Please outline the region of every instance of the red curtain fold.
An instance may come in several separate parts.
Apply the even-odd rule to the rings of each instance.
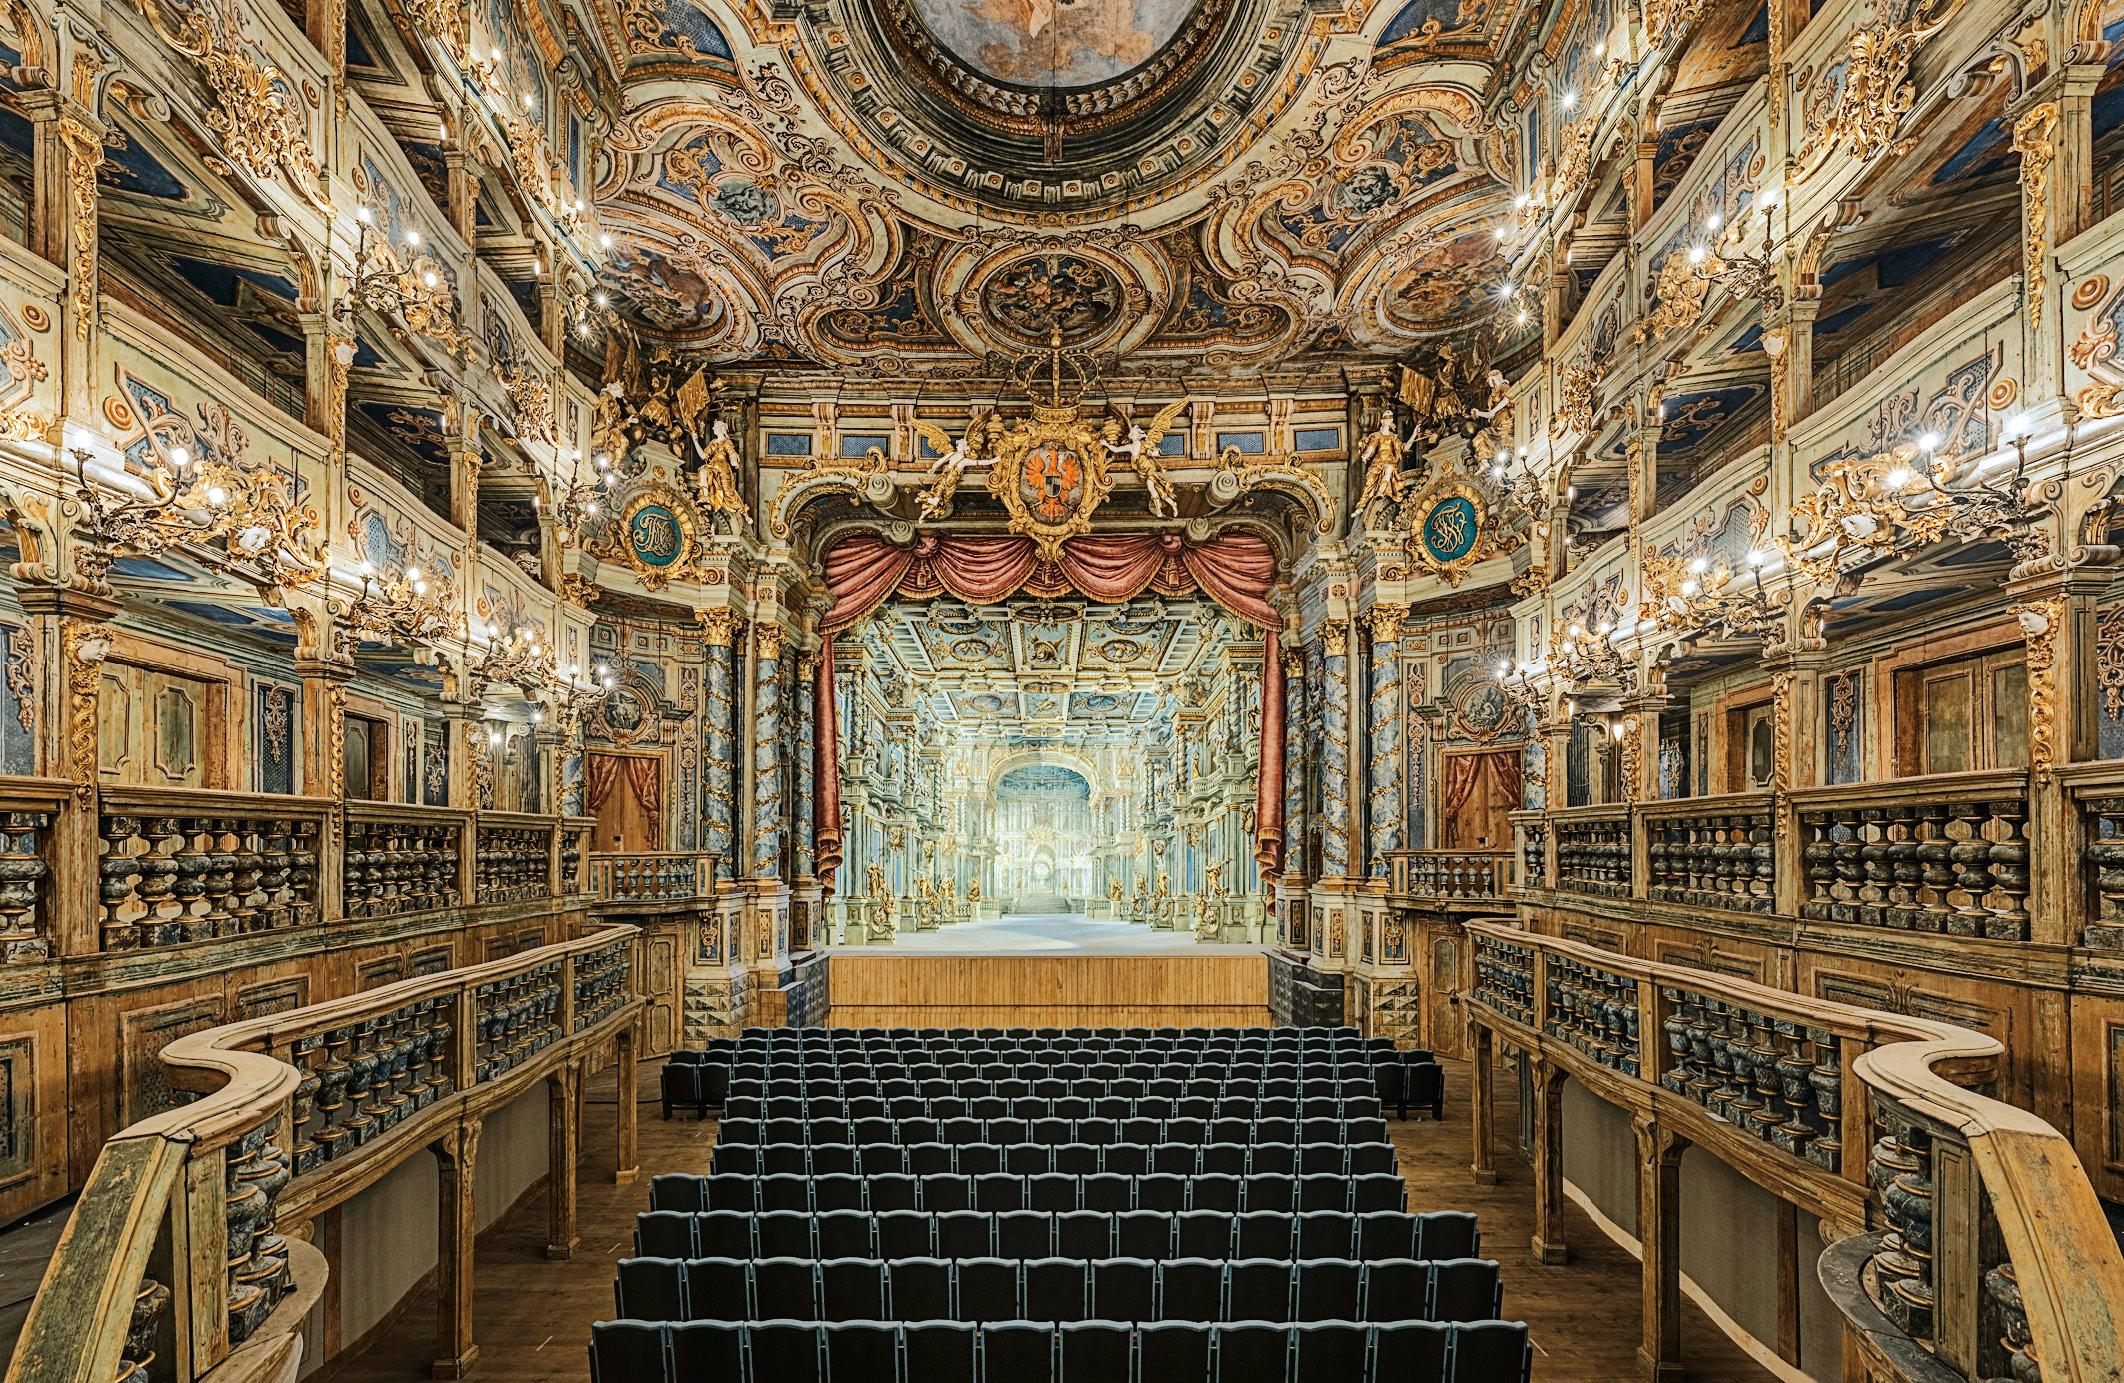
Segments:
[[[874,533],[855,533],[841,539],[826,555],[823,564],[826,583],[836,600],[821,621],[821,632],[828,634],[855,623],[890,596],[913,561],[912,551],[895,547]]]
[[[835,874],[843,859],[843,839],[840,815],[837,706],[834,675],[834,635],[823,635],[819,664],[813,688],[813,762],[814,806],[813,835],[814,871],[826,894],[835,892]]]
[[[1117,603],[1131,599],[1152,583],[1169,557],[1177,557],[1184,544],[1175,536],[1142,534],[1136,535],[1091,535],[1068,540],[1064,543],[1060,566],[1076,588],[1094,599]]]
[[[1446,773],[1445,809],[1448,817],[1456,815],[1467,803],[1486,768],[1486,755],[1462,754],[1446,756]]]
[[[629,784],[632,793],[647,815],[652,849],[661,850],[663,839],[661,828],[661,759],[638,756],[630,756],[625,759]]]
[[[1275,553],[1267,541],[1255,534],[1228,530],[1202,545],[1182,548],[1181,556],[1189,572],[1204,591],[1223,606],[1265,630],[1279,627],[1282,620],[1266,599],[1275,575]]]
[[[1524,792],[1523,771],[1520,755],[1515,752],[1500,752],[1486,755],[1497,787],[1496,800],[1505,804],[1511,810],[1522,809]]]
[[[1031,539],[1013,535],[952,535],[948,537],[922,536],[916,539],[912,553],[917,566],[929,565],[945,590],[968,602],[982,604],[996,602],[1021,586],[1032,573],[1037,560]]]
[[[1262,688],[1254,842],[1254,855],[1263,879],[1272,883],[1281,876],[1284,851],[1285,684],[1280,655],[1278,626],[1272,622],[1266,629],[1263,643]]]
[[[618,779],[621,763],[619,756],[600,754],[594,754],[589,757],[588,774],[588,810],[593,814],[599,812],[607,800]]]

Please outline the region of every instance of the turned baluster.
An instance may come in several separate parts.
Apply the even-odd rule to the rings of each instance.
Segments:
[[[373,1049],[374,1021],[365,1020],[352,1026],[353,1044],[348,1057],[349,1070],[346,1088],[348,1109],[341,1121],[354,1145],[359,1146],[369,1141],[376,1131],[375,1115],[370,1106],[371,1089],[377,1066],[377,1058]]]
[[[50,871],[38,854],[37,834],[51,819],[42,812],[11,812],[0,815],[0,957],[9,963],[42,960],[49,956],[49,941],[40,934],[42,919],[38,910],[39,885]]]
[[[236,930],[244,932],[271,928],[272,897],[262,886],[268,870],[266,843],[271,833],[282,828],[280,822],[238,822],[234,839],[234,883],[230,904]]]
[[[1988,854],[1997,903],[1984,927],[1985,935],[1993,940],[2027,941],[2030,918],[2025,905],[2030,889],[2028,841],[2023,833],[2027,819],[2026,803],[2016,798],[1989,804],[1996,826],[1995,837]]]
[[[1918,817],[1913,806],[1906,802],[1884,806],[1884,830],[1886,841],[1883,853],[1883,868],[1887,871],[1888,883],[1880,924],[1893,929],[1914,930],[1920,925],[1919,888],[1923,878],[1918,846]]]
[[[302,820],[292,823],[291,838],[291,878],[288,893],[288,918],[274,925],[307,925],[321,920],[321,909],[318,904],[315,886],[318,861],[316,850],[317,821]]]
[[[1922,910],[1917,929],[1935,933],[1946,932],[1953,909],[1949,896],[1956,879],[1956,872],[1951,866],[1953,843],[1947,833],[1948,808],[1944,804],[1927,803],[1919,805],[1918,814],[1921,833],[1917,853],[1921,868],[1920,898]]]
[[[1890,1229],[1874,1262],[1884,1308],[1898,1327],[1913,1338],[1930,1339],[1933,1333],[1932,1140],[1930,1132],[1912,1124],[1894,1129],[1877,1144],[1869,1171],[1880,1192]]]
[[[291,1123],[290,1137],[294,1152],[295,1171],[299,1174],[310,1171],[323,1161],[326,1149],[317,1141],[316,1135],[323,1122],[317,1101],[322,1089],[322,1078],[318,1068],[324,1051],[324,1042],[321,1035],[313,1034],[297,1038],[290,1044],[289,1061],[302,1073],[291,1106]]]
[[[1984,833],[1989,814],[1984,805],[1961,802],[1953,807],[1953,816],[1957,829],[1953,830],[1950,858],[1956,870],[1955,887],[1963,898],[1946,921],[1949,934],[1963,936],[1980,936],[1992,914],[1987,902],[1993,883],[1990,867],[1990,843]]]
[[[326,1057],[318,1068],[320,1084],[317,1096],[318,1128],[310,1135],[321,1151],[321,1160],[328,1160],[343,1154],[354,1145],[354,1131],[347,1126],[347,1091],[352,1072],[349,1059],[354,1035],[350,1028],[339,1028],[325,1035]]]
[[[1833,1174],[1841,1169],[1841,1116],[1842,1076],[1839,1039],[1833,1034],[1819,1029],[1808,1029],[1807,1036],[1813,1048],[1814,1059],[1807,1078],[1813,1090],[1815,1113],[1821,1127],[1805,1151],[1809,1160]]]
[[[1833,823],[1831,834],[1834,880],[1831,886],[1832,903],[1829,914],[1831,920],[1844,923],[1856,922],[1859,891],[1864,879],[1864,868],[1861,856],[1864,846],[1859,837],[1860,823],[1856,820],[1839,820]]]
[[[212,866],[211,857],[198,846],[203,824],[197,818],[170,819],[171,832],[168,865],[172,874],[169,895],[177,908],[164,932],[172,943],[198,940],[213,935],[211,919],[205,917],[205,909],[213,904],[207,898],[209,887],[207,875]]]
[[[138,819],[129,817],[104,816],[99,823],[102,853],[98,863],[98,899],[104,913],[100,924],[101,946],[104,951],[132,950],[143,944],[142,917],[136,910],[147,906],[137,894],[134,878],[141,875],[138,858],[129,852],[132,843],[141,840]]]

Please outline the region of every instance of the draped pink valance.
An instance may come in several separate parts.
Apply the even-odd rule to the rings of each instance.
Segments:
[[[872,532],[844,536],[825,556],[825,579],[836,600],[822,623],[822,632],[835,632],[856,622],[896,592],[917,599],[945,593],[973,603],[993,603],[1025,587],[1050,597],[1073,589],[1102,602],[1123,602],[1149,589],[1164,595],[1181,595],[1198,588],[1227,609],[1258,626],[1270,629],[1281,621],[1266,599],[1275,571],[1275,553],[1265,538],[1232,530],[1195,546],[1176,536],[1151,534],[1089,535],[1065,540],[1058,563],[1040,563],[1032,538],[1015,535],[921,535],[907,548],[896,547]]]
[[[1119,603],[1148,590],[1174,597],[1199,588],[1221,606],[1265,631],[1254,854],[1265,881],[1281,876],[1284,854],[1284,684],[1279,651],[1280,617],[1268,600],[1277,565],[1272,545],[1256,534],[1229,530],[1197,546],[1171,534],[1099,534],[1067,539],[1054,563],[1039,560],[1033,539],[1018,535],[921,535],[907,548],[896,547],[875,533],[859,532],[844,537],[824,556],[824,579],[835,600],[819,625],[826,640],[814,694],[816,809],[813,830],[817,871],[830,892],[832,869],[841,861],[838,791],[837,727],[833,724],[832,635],[858,621],[896,593],[918,599],[946,593],[971,603],[990,604],[1022,589],[1050,598],[1075,590],[1097,601]]]

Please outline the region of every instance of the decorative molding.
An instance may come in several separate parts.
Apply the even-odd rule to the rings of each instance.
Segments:
[[[2047,281],[2044,266],[2046,260],[2049,170],[2055,153],[2052,137],[2058,121],[2059,108],[2056,102],[2043,102],[2026,111],[2013,126],[2012,147],[2021,155],[2020,180],[2023,193],[2024,277],[2023,292],[2031,332],[2041,329],[2043,310],[2043,296]]]
[[[2057,761],[2056,722],[2056,666],[2058,646],[2063,630],[2065,598],[2059,595],[2010,606],[2010,612],[2019,623],[2025,641],[2028,709],[2029,765],[2039,781],[2046,781]]]

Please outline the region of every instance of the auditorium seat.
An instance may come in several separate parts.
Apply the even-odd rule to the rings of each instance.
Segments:
[[[1211,1332],[1215,1369],[1215,1383],[1285,1383],[1291,1332],[1286,1327],[1255,1321],[1243,1321],[1215,1326]]]
[[[1125,1321],[1104,1320],[1064,1321],[1057,1329],[1058,1383],[1129,1383],[1133,1333]]]
[[[893,1315],[903,1321],[930,1321],[954,1319],[952,1297],[952,1264],[936,1257],[894,1260],[887,1267],[887,1284]]]
[[[1210,1322],[1219,1321],[1222,1311],[1223,1263],[1209,1259],[1188,1257],[1169,1259],[1159,1265],[1157,1276],[1157,1315],[1162,1320],[1188,1320]]]
[[[1054,1217],[1045,1212],[1026,1210],[1012,1210],[996,1215],[994,1223],[994,1252],[997,1257],[1020,1260],[1047,1256],[1054,1250]],[[1074,1255],[1074,1250],[1063,1250]]]
[[[593,1383],[643,1383],[668,1377],[672,1368],[665,1358],[667,1333],[663,1325],[625,1319],[593,1324],[590,1354]],[[734,1377],[739,1352],[733,1347],[730,1366]]]
[[[888,1259],[926,1258],[934,1254],[933,1217],[926,1213],[909,1208],[879,1212],[874,1215],[876,1250],[880,1257]]]
[[[987,1383],[1052,1383],[1055,1336],[1051,1325],[1021,1320],[1003,1320],[981,1331],[982,1379]]]
[[[741,1379],[744,1360],[744,1329],[740,1323],[702,1320],[672,1325],[669,1331],[672,1377],[680,1380],[714,1378]],[[632,1380],[607,1380],[607,1383],[632,1383]]]
[[[824,1330],[829,1378],[884,1381],[899,1376],[899,1326],[881,1318],[863,1319],[851,1318],[828,1323]]]
[[[1363,1320],[1384,1323],[1406,1320],[1435,1319],[1430,1312],[1432,1264],[1410,1259],[1389,1259],[1366,1264],[1363,1269]]]
[[[1022,1315],[1030,1318],[1060,1322],[1086,1319],[1088,1312],[1088,1263],[1082,1258],[1051,1257],[1026,1261],[1019,1266]]]
[[[884,1263],[878,1260],[863,1258],[822,1260],[819,1265],[819,1298],[823,1319],[836,1322],[885,1320],[888,1316]]]
[[[1053,1218],[1055,1251],[1060,1256],[1085,1259],[1104,1258],[1113,1252],[1114,1214],[1103,1210],[1083,1209],[1059,1214]]]
[[[989,1257],[993,1251],[993,1222],[990,1215],[976,1210],[959,1210],[934,1213],[936,1254],[940,1258],[959,1260]]]
[[[1291,1331],[1293,1351],[1289,1363],[1291,1383],[1349,1383],[1366,1378],[1369,1332],[1362,1326],[1343,1319],[1320,1318],[1312,1323],[1298,1325]]]
[[[1119,1256],[1158,1261],[1170,1256],[1173,1234],[1173,1214],[1162,1210],[1138,1209],[1114,1217],[1114,1251]]]
[[[872,1241],[872,1217],[866,1212],[855,1209],[823,1212],[814,1218],[813,1232],[817,1255],[823,1259],[858,1257],[882,1257],[892,1256],[877,1250]],[[925,1256],[929,1251],[926,1240],[919,1248],[910,1250],[906,1256]],[[704,1253],[707,1249],[706,1232],[702,1231]]]
[[[748,1326],[744,1336],[752,1383],[823,1383],[824,1332],[817,1323],[793,1319],[769,1319]]]
[[[959,1319],[983,1322],[1015,1320],[1020,1317],[1018,1290],[1018,1264],[997,1258],[978,1257],[959,1261],[955,1269],[956,1297],[956,1314]]]
[[[682,1259],[662,1257],[638,1257],[619,1261],[616,1282],[616,1300],[618,1315],[625,1319],[652,1321],[682,1320],[688,1316],[685,1298],[684,1264]]]
[[[1299,1260],[1294,1267],[1294,1319],[1302,1322],[1357,1321],[1361,1319],[1359,1306],[1363,1266],[1350,1260],[1337,1258],[1333,1260]]]
[[[1433,1211],[1415,1216],[1415,1241],[1411,1253],[1414,1257],[1435,1260],[1479,1257],[1480,1237],[1476,1216],[1467,1212]]]
[[[812,1258],[815,1253],[812,1231],[814,1218],[810,1213],[801,1211],[762,1211],[753,1216],[754,1235],[757,1257]]]
[[[1501,1305],[1502,1289],[1497,1262],[1484,1259],[1464,1258],[1441,1261],[1433,1266],[1430,1304],[1426,1315],[1433,1320],[1469,1322],[1496,1319]]]
[[[1286,1258],[1271,1259],[1239,1259],[1231,1262],[1226,1269],[1226,1297],[1223,1318],[1238,1321],[1288,1321],[1291,1317],[1292,1265]]]
[[[1209,1379],[1211,1364],[1211,1327],[1205,1323],[1168,1318],[1145,1323],[1138,1332],[1137,1377],[1145,1383],[1161,1383],[1164,1379],[1190,1383]]]

